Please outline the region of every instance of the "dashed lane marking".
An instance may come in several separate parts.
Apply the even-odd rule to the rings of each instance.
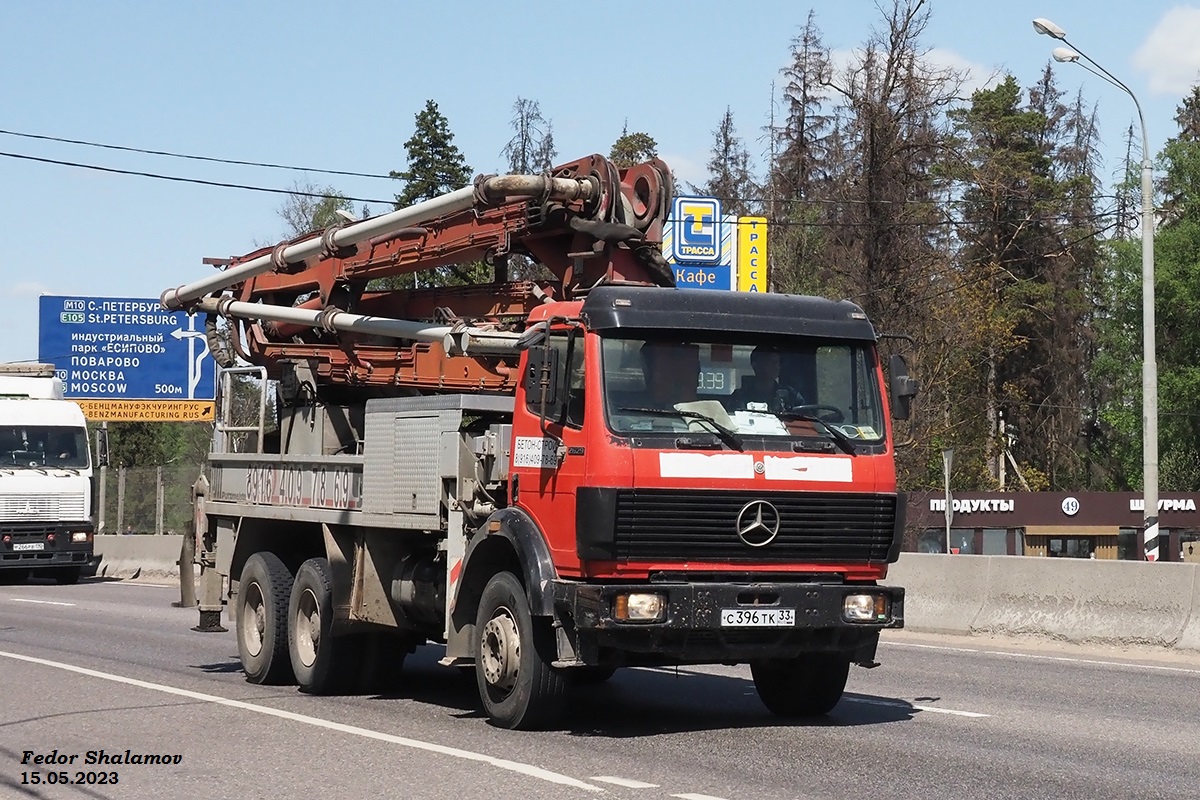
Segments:
[[[32,599],[22,598],[7,598],[11,602],[15,602],[37,604],[59,606],[73,607],[77,604],[66,602],[52,601]]]
[[[649,783],[636,780],[612,776],[591,776],[589,780],[607,783],[627,788],[640,789],[658,788],[658,784]]]
[[[928,706],[899,701],[876,700],[867,698],[843,696],[842,702],[856,703],[870,705],[907,709],[913,709],[928,712],[938,713],[971,718],[987,718],[993,715],[984,713]]]
[[[181,697],[275,717],[343,733],[460,759],[482,763],[551,783],[596,792],[603,792],[604,788],[533,765],[498,758],[480,753],[399,736],[269,707],[140,680],[54,661],[4,651],[0,651],[0,657],[50,667],[91,677]]]
[[[723,798],[702,794],[686,793],[684,794],[676,794],[670,796],[682,800],[726,800]]]

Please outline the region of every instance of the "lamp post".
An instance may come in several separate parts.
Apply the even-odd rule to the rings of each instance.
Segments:
[[[1144,558],[1151,561],[1158,560],[1159,551],[1158,510],[1158,404],[1155,332],[1155,298],[1153,246],[1154,222],[1151,156],[1145,118],[1138,100],[1129,87],[1068,41],[1064,30],[1050,20],[1039,18],[1032,21],[1035,30],[1070,45],[1072,49],[1057,46],[1052,54],[1056,62],[1075,63],[1119,88],[1130,96],[1138,112],[1142,134],[1142,163],[1141,182],[1142,204],[1143,364],[1142,375],[1143,415],[1143,536]],[[1095,69],[1089,68],[1080,58],[1091,64]]]

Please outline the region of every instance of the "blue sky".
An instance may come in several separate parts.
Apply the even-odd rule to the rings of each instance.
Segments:
[[[0,15],[5,34],[0,54],[0,129],[218,157],[368,172],[403,168],[403,145],[426,98],[435,99],[449,119],[458,144],[476,173],[501,169],[513,102],[519,96],[536,100],[553,123],[560,160],[606,151],[626,123],[657,138],[662,156],[684,180],[702,181],[713,129],[727,106],[754,151],[770,106],[770,88],[811,5],[773,0],[730,2],[660,0],[392,3],[53,2],[7,3]],[[98,173],[0,156],[0,361],[35,359],[38,294],[150,297],[207,273],[201,257],[238,255],[281,237],[280,196]],[[1045,16],[1065,28],[1071,41],[1127,83],[1143,103],[1154,151],[1175,133],[1174,110],[1200,72],[1200,5],[1157,1],[1117,4],[1063,0],[992,2],[933,0],[924,43],[942,62],[970,69],[977,84],[1004,70],[1027,86],[1036,78],[1057,42],[1035,34],[1029,20]],[[113,152],[0,135],[0,152],[286,189],[305,175]],[[1096,102],[1110,173],[1135,110],[1127,96],[1073,65],[1056,65],[1061,87]],[[882,16],[871,1],[812,2],[827,47],[846,53],[862,43]],[[386,181],[306,176],[352,196],[389,199],[397,187]]]

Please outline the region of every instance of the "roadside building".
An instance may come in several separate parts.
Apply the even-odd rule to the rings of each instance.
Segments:
[[[952,494],[949,551],[970,554],[1141,560],[1143,552],[1141,541],[1143,499],[1141,493],[1125,492],[964,492]],[[1160,560],[1200,562],[1200,494],[1169,494],[1159,497]],[[909,494],[904,551],[946,553],[946,496],[940,492],[922,492]]]

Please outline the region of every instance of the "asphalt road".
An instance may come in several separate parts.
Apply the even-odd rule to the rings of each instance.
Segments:
[[[68,588],[42,582],[0,588],[0,798],[405,798],[618,798],[622,800],[778,800],[784,798],[1195,798],[1200,796],[1200,658],[1153,652],[1100,651],[1023,641],[889,634],[881,650],[878,670],[853,669],[847,695],[827,720],[785,725],[764,711],[744,667],[622,671],[607,684],[579,691],[564,726],[553,732],[525,733],[494,729],[480,715],[471,682],[436,664],[437,650],[425,647],[407,660],[404,688],[388,696],[307,697],[292,689],[246,684],[239,670],[233,633],[192,633],[198,614],[171,606],[179,590],[134,582],[92,581]],[[129,754],[163,756],[171,763],[111,763]],[[33,763],[54,751],[66,764]]]

